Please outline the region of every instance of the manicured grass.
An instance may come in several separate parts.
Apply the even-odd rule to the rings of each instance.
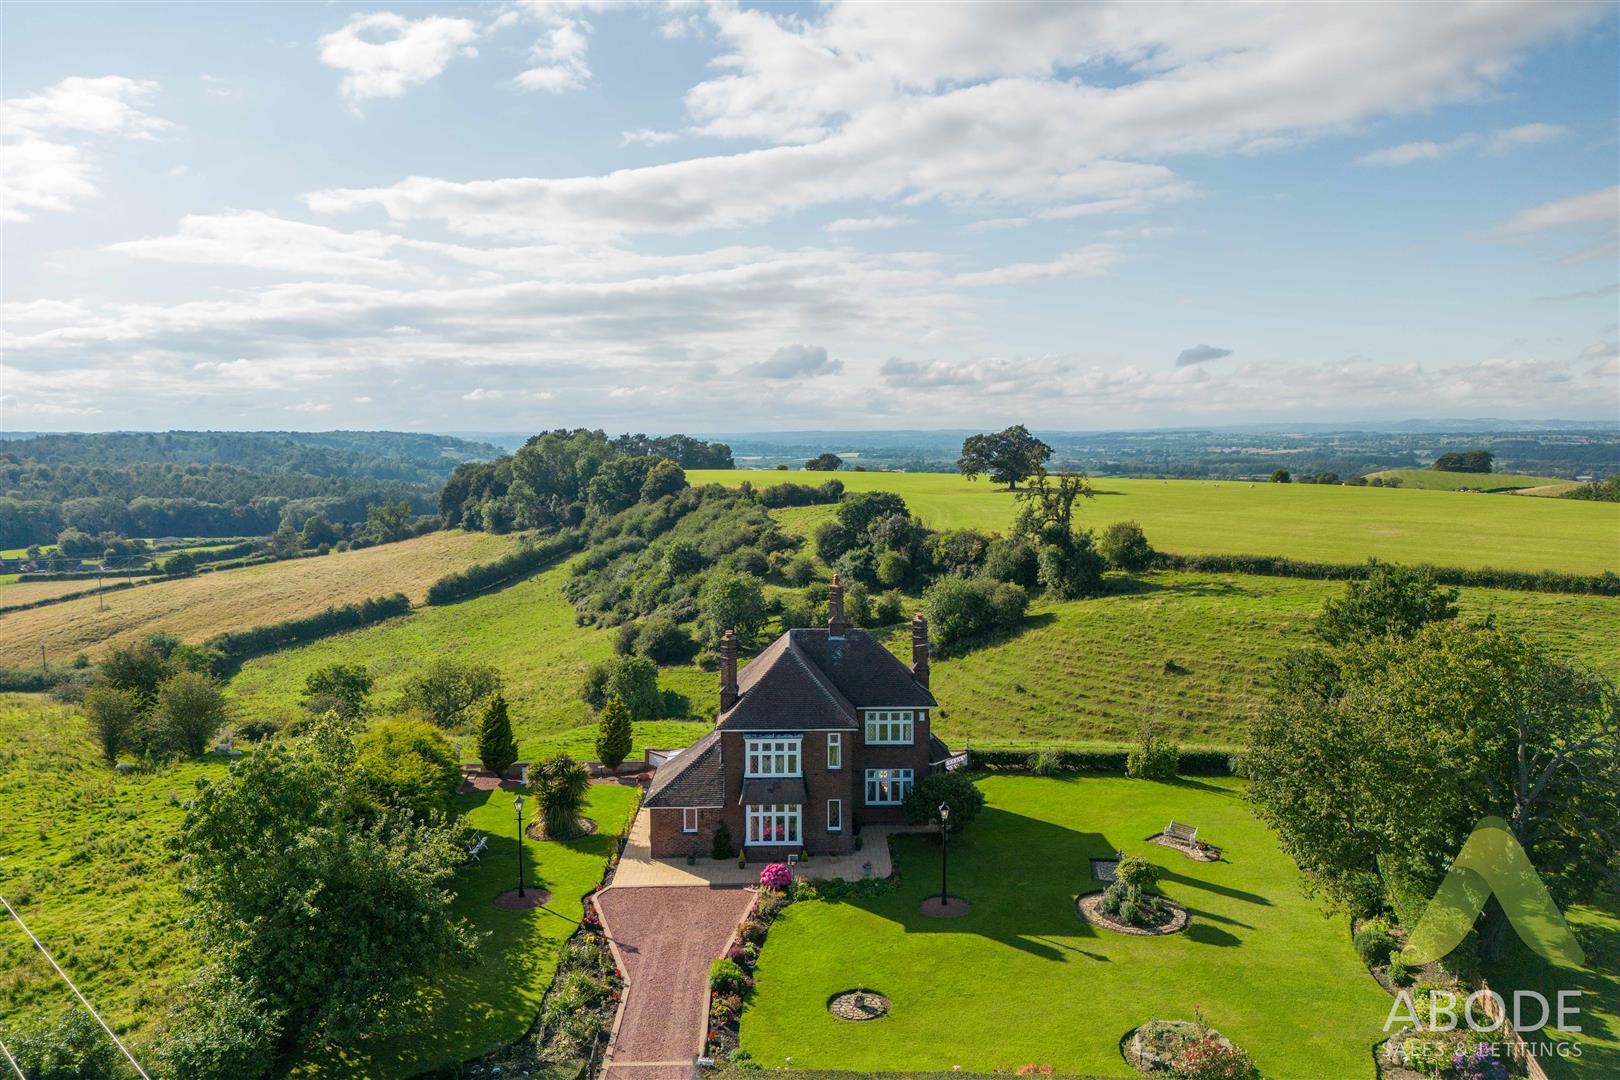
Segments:
[[[398,591],[419,602],[430,584],[445,573],[501,555],[514,541],[509,537],[446,530],[389,545],[217,572],[84,598],[9,615],[0,622],[0,666],[38,663],[42,644],[51,663],[65,663],[82,651],[94,657],[112,644],[126,642],[155,631],[167,631],[193,643],[225,630],[235,630],[318,613],[326,608]]]
[[[198,779],[223,776],[229,761],[217,753],[195,762],[121,776],[97,759],[78,711],[28,695],[0,695],[0,894],[4,894],[111,1024],[143,1056],[176,995],[202,962],[183,929],[184,912],[167,843],[178,829]],[[484,853],[458,876],[456,911],[487,935],[476,963],[444,966],[416,1004],[421,1015],[408,1032],[342,1060],[311,1062],[303,1072],[323,1076],[401,1077],[482,1054],[525,1032],[556,964],[559,946],[581,913],[580,898],[599,878],[636,794],[632,788],[593,784],[586,813],[600,824],[599,833],[563,845],[524,840],[528,881],[554,893],[545,910],[513,913],[494,908],[491,899],[516,884],[516,824],[509,790],[462,796],[469,825],[492,834]],[[9,917],[0,926],[0,1036],[75,1006],[73,998]],[[568,745],[561,740],[535,748],[546,754]]]
[[[896,848],[903,876],[897,890],[876,899],[795,904],[769,933],[741,1028],[743,1046],[767,1069],[791,1062],[806,1069],[1012,1071],[1025,1064],[1051,1064],[1059,1074],[1135,1075],[1119,1054],[1124,1034],[1152,1018],[1192,1019],[1195,1012],[1250,1053],[1265,1076],[1297,1079],[1374,1077],[1372,1047],[1380,1040],[1390,1001],[1354,954],[1346,918],[1329,918],[1300,891],[1298,872],[1243,800],[1241,782],[1231,779],[1164,784],[1115,778],[1061,780],[1002,776],[981,781],[989,806],[950,851],[951,893],[969,898],[974,909],[962,919],[932,920],[917,912],[921,899],[939,889],[940,847],[932,837],[900,837]],[[1167,937],[1128,937],[1093,928],[1075,913],[1075,896],[1098,888],[1087,861],[1123,849],[1163,867],[1162,892],[1192,910],[1192,927]],[[1206,865],[1144,841],[1172,818],[1191,823],[1228,854],[1225,861]],[[894,1002],[888,1018],[851,1024],[831,1018],[825,1007],[830,995],[857,986],[878,990]]]
[[[1402,489],[1453,491],[1466,487],[1480,492],[1506,488],[1531,488],[1563,483],[1574,483],[1553,478],[1518,474],[1494,473],[1487,474],[1452,472],[1428,469],[1391,469],[1365,474],[1369,481],[1375,477],[1386,479],[1394,477],[1400,480]]]
[[[633,806],[636,789],[612,785],[592,785],[585,813],[600,825],[596,834],[562,844],[523,839],[526,888],[546,888],[553,895],[543,909],[514,912],[495,908],[493,898],[517,886],[517,828],[511,790],[493,790],[460,797],[469,824],[492,837],[477,863],[467,866],[458,878],[455,911],[486,935],[475,960],[442,968],[414,1004],[408,1031],[393,1038],[364,1046],[349,1055],[315,1058],[293,1075],[376,1077],[409,1077],[429,1069],[457,1063],[488,1052],[521,1036],[530,1027],[560,957],[562,942],[573,933],[583,912],[582,896],[598,883]]]
[[[1083,601],[1034,603],[1023,631],[1003,642],[934,663],[932,688],[940,703],[934,727],[953,746],[1127,745],[1141,720],[1152,719],[1186,746],[1241,746],[1248,720],[1264,696],[1269,676],[1284,653],[1309,642],[1309,625],[1327,598],[1343,593],[1343,583],[1242,575],[1155,573],[1139,579],[1133,591]],[[1620,622],[1620,599],[1484,589],[1463,589],[1463,618],[1493,617],[1500,626],[1523,633],[1614,678],[1620,678],[1620,657],[1612,647],[1612,628]],[[909,637],[901,630],[889,645],[907,656]]]
[[[1499,499],[1436,491],[1231,481],[1159,481],[1104,478],[1094,482],[1099,495],[1079,508],[1081,522],[1097,528],[1119,520],[1137,520],[1155,547],[1177,553],[1264,554],[1333,562],[1361,562],[1371,556],[1390,561],[1535,571],[1545,569],[1594,574],[1620,569],[1620,553],[1615,542],[1620,513],[1614,505],[1563,500]],[[838,472],[837,477],[850,491],[883,490],[898,492],[930,527],[1007,530],[1015,512],[1015,496],[983,479],[973,483],[955,474]],[[767,486],[784,482],[821,482],[825,475],[750,470],[688,472],[690,482]]]

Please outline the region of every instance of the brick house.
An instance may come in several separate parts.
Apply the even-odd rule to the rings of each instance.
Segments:
[[[719,713],[713,730],[657,767],[643,805],[650,814],[651,854],[660,858],[711,854],[716,831],[723,822],[734,846],[754,859],[780,860],[793,853],[848,853],[864,824],[904,824],[903,800],[920,777],[943,768],[949,751],[930,731],[929,648],[926,622],[919,612],[912,621],[912,662],[909,668],[866,631],[845,624],[842,587],[836,575],[828,594],[828,627],[788,630],[738,673],[736,636],[728,630],[721,640]]]

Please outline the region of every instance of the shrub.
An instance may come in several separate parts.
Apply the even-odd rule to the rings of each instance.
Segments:
[[[1398,955],[1392,955],[1389,961],[1388,972],[1389,979],[1398,986],[1404,986],[1410,983],[1413,978],[1410,968]]]
[[[535,573],[582,546],[584,535],[575,531],[566,531],[539,543],[529,544],[494,561],[474,565],[463,570],[447,574],[437,580],[427,591],[425,600],[428,605],[446,604],[502,583]]]
[[[904,801],[904,810],[908,819],[916,824],[938,822],[938,807],[943,803],[950,808],[950,833],[959,833],[975,820],[983,808],[985,800],[983,793],[963,772],[938,772],[931,773],[914,785]]]
[[[1354,948],[1364,963],[1370,966],[1376,966],[1388,962],[1397,943],[1391,934],[1383,927],[1375,923],[1369,923],[1358,929],[1353,936]]]
[[[813,544],[816,555],[828,564],[834,563],[855,545],[848,530],[837,521],[828,521],[817,527],[813,534]]]
[[[629,709],[618,695],[613,695],[607,702],[599,718],[596,748],[598,758],[609,770],[616,769],[631,752],[633,740],[633,731],[631,715]]]
[[[1104,891],[1098,903],[1101,911],[1109,915],[1117,914],[1125,897],[1125,892],[1122,886],[1117,883],[1112,883]]]
[[[1102,533],[1097,545],[1098,550],[1110,566],[1119,570],[1134,572],[1145,571],[1152,566],[1155,554],[1140,526],[1134,520],[1112,523]]]
[[[960,650],[995,633],[1013,628],[1023,616],[1022,591],[1017,586],[999,585],[992,580],[980,578],[970,579],[951,576],[938,579],[924,594],[923,604],[937,648],[942,656]]]
[[[727,824],[722,820],[716,828],[712,839],[711,856],[718,860],[727,860],[733,857],[735,853]]]
[[[478,751],[480,760],[484,768],[499,775],[511,767],[517,759],[517,747],[510,722],[507,701],[501,693],[495,693],[488,698],[481,718],[478,739]]]
[[[611,698],[618,696],[629,710],[632,721],[645,721],[657,719],[662,715],[662,698],[659,690],[657,665],[652,659],[644,656],[601,661],[588,668],[580,696],[597,711],[603,710]]]
[[[816,578],[816,568],[813,560],[807,556],[801,555],[789,561],[782,570],[783,577],[789,584],[800,587],[807,585]]]
[[[1105,561],[1095,548],[1092,534],[1088,531],[1081,531],[1061,540],[1042,544],[1037,555],[1037,580],[1048,593],[1059,599],[1073,599],[1094,596],[1101,592]]]
[[[636,640],[636,652],[659,665],[670,666],[690,663],[697,653],[697,644],[689,633],[669,618],[660,616],[649,619],[642,626]]]
[[[718,958],[711,963],[709,983],[711,990],[722,995],[743,994],[749,987],[749,981],[747,976],[736,962],[727,958]]]
[[[365,788],[380,804],[405,811],[422,820],[434,814],[449,818],[456,814],[456,796],[461,783],[461,773],[453,747],[438,728],[423,720],[411,718],[388,719],[355,739],[355,763]]]
[[[1128,925],[1136,925],[1141,916],[1137,902],[1127,898],[1122,898],[1118,906],[1118,917],[1120,921]]]
[[[335,663],[318,669],[306,678],[304,686],[304,702],[306,709],[319,700],[321,707],[310,711],[324,712],[333,707],[346,717],[356,718],[364,714],[367,696],[373,687],[373,679],[364,665]]]
[[[879,583],[887,587],[900,587],[907,581],[911,573],[911,564],[904,554],[896,551],[885,551],[877,560],[875,575]]]
[[[750,576],[732,573],[714,573],[704,584],[699,593],[698,602],[702,619],[712,640],[718,640],[727,628],[735,631],[739,645],[745,649],[753,647],[766,619],[765,603],[758,579]]]
[[[994,540],[987,548],[984,563],[984,574],[996,580],[1010,582],[1027,588],[1034,588],[1038,582],[1038,556],[1034,547],[1024,540],[1016,538]]]
[[[1137,856],[1123,856],[1115,870],[1116,881],[1134,895],[1151,892],[1156,886],[1162,870],[1155,864]]]
[[[766,865],[760,872],[759,880],[762,887],[773,892],[785,892],[792,884],[792,874],[788,866],[782,863],[772,863]]]
[[[1157,780],[1172,779],[1179,769],[1181,753],[1177,745],[1160,736],[1156,725],[1147,722],[1140,728],[1138,745],[1130,750],[1126,759],[1126,774],[1134,778]]]
[[[904,603],[902,595],[894,590],[880,595],[872,605],[872,625],[877,626],[887,626],[900,622],[904,617]]]
[[[154,713],[155,737],[162,749],[192,757],[199,756],[206,751],[211,740],[225,725],[227,713],[224,695],[212,677],[192,671],[179,671],[159,687]]]
[[[78,1080],[95,1077],[112,1077],[124,1074],[124,1069],[118,1052],[99,1026],[82,1010],[75,1008],[68,1012],[54,1025],[26,1032],[14,1041],[11,1050],[22,1075],[39,1080]]]
[[[139,737],[139,730],[142,718],[139,700],[133,691],[107,686],[91,687],[85,694],[82,707],[90,723],[92,733],[108,763],[114,762],[122,750],[133,748]]]
[[[1038,776],[1057,776],[1066,770],[1062,755],[1053,750],[1041,750],[1029,754],[1027,766],[1029,772]]]
[[[1207,1031],[1183,1047],[1172,1063],[1172,1075],[1178,1080],[1251,1080],[1259,1075],[1251,1059],[1241,1050]]]

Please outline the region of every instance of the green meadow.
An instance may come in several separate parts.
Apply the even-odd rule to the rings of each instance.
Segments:
[[[1454,472],[1429,469],[1390,469],[1366,474],[1366,478],[1398,479],[1403,489],[1455,491],[1466,487],[1479,492],[1509,488],[1534,488],[1562,484],[1573,487],[1575,482],[1521,474],[1494,473],[1486,474]]]
[[[1620,570],[1620,507],[1611,504],[1549,499],[1519,499],[1440,491],[1232,481],[1097,479],[1093,483],[1098,494],[1079,509],[1081,523],[1098,528],[1119,520],[1137,520],[1157,549],[1183,554],[1260,554],[1332,562],[1361,562],[1370,557],[1399,562],[1536,571],[1547,569],[1588,574]],[[982,479],[973,482],[954,474],[840,472],[835,475],[850,491],[881,490],[898,492],[929,527],[1007,530],[1015,512],[1015,494]],[[785,482],[821,483],[828,474],[787,471],[689,471],[691,483],[753,484],[759,487]]]

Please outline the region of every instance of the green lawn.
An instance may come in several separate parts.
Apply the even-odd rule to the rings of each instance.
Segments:
[[[874,900],[795,904],[770,932],[742,1024],[742,1044],[762,1066],[816,1069],[1012,1071],[1025,1064],[1051,1064],[1059,1074],[1135,1075],[1119,1054],[1119,1040],[1134,1027],[1153,1018],[1190,1019],[1198,1008],[1207,1022],[1249,1051],[1266,1077],[1300,1080],[1373,1078],[1372,1047],[1380,1040],[1390,1001],[1354,955],[1345,918],[1329,918],[1300,892],[1298,872],[1246,806],[1239,781],[1229,779],[1162,784],[1118,778],[1056,779],[993,777],[981,781],[989,806],[950,853],[951,890],[975,905],[963,919],[932,920],[918,914],[920,899],[939,888],[939,845],[929,837],[902,837],[897,848],[903,877],[898,890]],[[1163,866],[1162,892],[1191,909],[1194,924],[1183,934],[1157,938],[1129,937],[1091,928],[1074,911],[1075,896],[1096,889],[1087,861],[1122,848]],[[1173,818],[1191,823],[1228,854],[1224,862],[1203,865],[1143,840]],[[830,995],[858,985],[881,991],[894,1003],[888,1018],[858,1025],[835,1020],[824,1008]]]
[[[1129,518],[1140,523],[1156,548],[1177,553],[1250,553],[1339,562],[1360,562],[1371,556],[1392,561],[1535,571],[1545,569],[1593,574],[1620,569],[1616,540],[1620,511],[1612,504],[1546,499],[1497,499],[1440,491],[1229,481],[1096,480],[1098,495],[1079,510],[1082,523],[1094,527]],[[1007,530],[1014,512],[1014,495],[982,479],[974,483],[954,474],[838,472],[837,477],[850,491],[891,490],[901,494],[930,527]],[[823,482],[825,475],[752,470],[694,471],[687,473],[692,483],[756,484]]]

